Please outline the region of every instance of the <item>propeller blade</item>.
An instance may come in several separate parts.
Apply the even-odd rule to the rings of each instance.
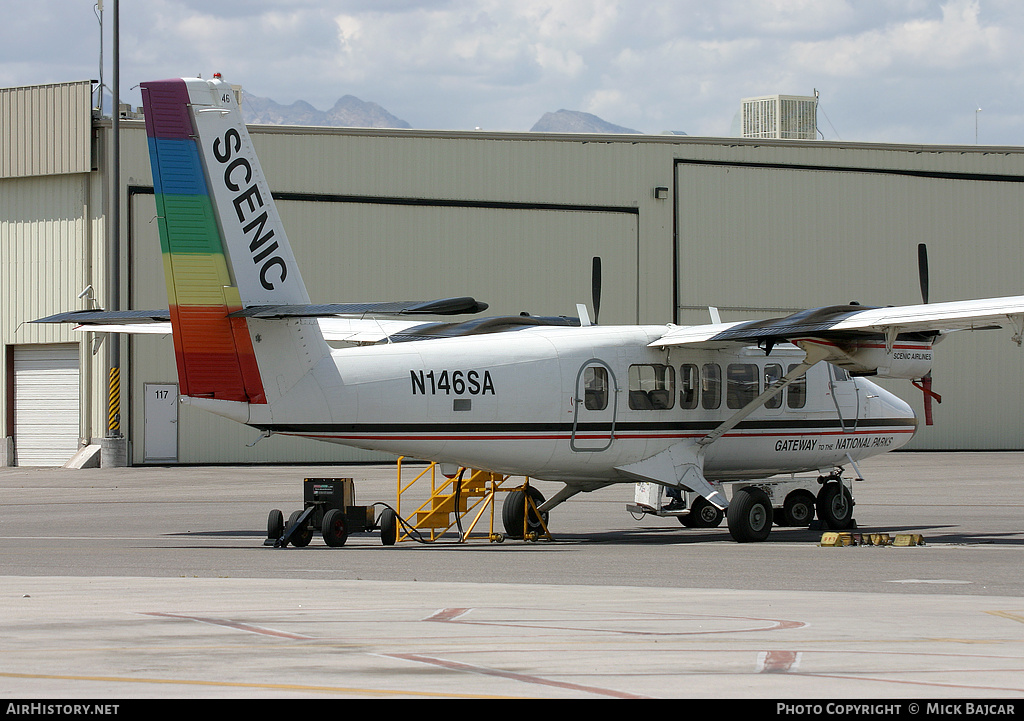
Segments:
[[[593,321],[595,325],[598,323],[601,298],[601,290],[602,278],[601,259],[598,255],[593,258],[592,271],[592,292],[594,316]]]
[[[932,401],[939,403],[943,402],[941,396],[932,390],[932,374],[930,372],[919,381],[912,381],[913,385],[923,392],[925,416],[926,425],[931,426],[933,424]]]
[[[932,400],[941,404],[941,397],[932,390],[932,374],[930,370],[919,382],[913,382],[923,393],[925,420],[927,426],[933,425],[933,417]],[[921,242],[918,246],[918,261],[919,277],[922,301],[925,305],[929,303],[929,275],[927,251],[927,245]]]
[[[926,305],[929,301],[929,278],[928,265],[927,248],[926,244],[922,243],[918,245],[918,260],[920,284],[922,299]]]

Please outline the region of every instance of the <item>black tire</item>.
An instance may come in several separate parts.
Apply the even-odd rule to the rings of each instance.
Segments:
[[[792,527],[808,527],[815,517],[816,498],[808,491],[799,490],[791,492],[786,498],[780,513],[776,513],[776,523],[781,526]]]
[[[380,513],[378,524],[381,536],[381,543],[385,546],[391,546],[396,544],[399,527],[396,514],[391,508],[386,508]]]
[[[324,516],[321,526],[321,534],[327,546],[334,547],[340,547],[345,545],[348,537],[348,526],[346,517],[344,512],[336,508],[328,510]]]
[[[525,493],[518,489],[507,494],[502,509],[502,520],[506,534],[509,538],[522,539],[525,503]],[[527,533],[543,533],[544,529],[536,513],[530,509],[526,525]],[[545,500],[543,494],[535,488],[531,486],[528,487],[530,496],[535,506],[539,507]],[[546,527],[548,520],[548,515],[546,511],[540,515]]]
[[[738,542],[758,542],[766,540],[770,533],[773,515],[773,509],[768,495],[761,489],[754,487],[745,487],[738,490],[733,496],[727,510],[728,527],[731,535]]]
[[[824,485],[818,494],[816,504],[818,519],[829,528],[835,530],[843,530],[849,528],[853,525],[853,514],[854,502],[850,491],[840,482],[829,482]]]
[[[283,535],[284,529],[284,519],[283,514],[280,510],[276,509],[269,512],[267,527],[267,538],[277,540]]]
[[[691,506],[689,513],[678,518],[682,525],[692,528],[714,528],[720,525],[724,517],[724,512],[702,497],[697,497]]]
[[[294,530],[289,539],[289,543],[296,547],[303,547],[308,546],[312,538],[312,530],[307,527]],[[290,530],[298,520],[304,511],[296,511],[291,514],[286,528]]]

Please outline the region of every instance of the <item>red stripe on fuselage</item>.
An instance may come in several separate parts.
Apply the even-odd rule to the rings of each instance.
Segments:
[[[278,431],[277,434],[324,440],[353,441],[383,441],[392,442],[415,441],[501,441],[568,440],[572,438],[579,440],[606,440],[609,433],[577,433],[573,435],[570,431],[538,434],[504,433],[497,431],[491,434],[438,435],[427,432],[420,434],[382,434],[378,433],[352,434],[309,433]],[[902,427],[891,429],[877,429],[845,432],[840,430],[810,432],[797,430],[764,432],[734,432],[725,434],[724,438],[791,438],[911,434],[915,433],[915,429]],[[695,439],[704,437],[708,433],[647,433],[636,431],[624,431],[615,433],[615,440],[681,439]]]

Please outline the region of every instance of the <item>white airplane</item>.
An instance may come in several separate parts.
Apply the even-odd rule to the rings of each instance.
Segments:
[[[672,325],[604,326],[591,322],[583,305],[578,319],[517,316],[444,323],[408,320],[409,314],[477,313],[487,306],[470,298],[425,302],[312,305],[230,86],[215,77],[142,83],[170,311],[73,312],[41,320],[79,323],[88,330],[144,331],[141,321],[158,321],[147,330],[172,332],[182,401],[268,433],[294,435],[427,460],[565,484],[550,500],[531,490],[543,516],[571,496],[613,484],[647,482],[700,495],[694,507],[726,514],[733,537],[740,541],[765,540],[772,525],[772,505],[757,485],[743,487],[727,498],[721,482],[814,471],[822,475],[816,509],[835,527],[850,523],[853,503],[840,475],[847,464],[906,445],[918,423],[910,405],[863,376],[929,380],[933,344],[952,330],[1012,327],[1019,346],[1024,332],[1024,296],[882,308],[849,305],[812,309],[777,319],[684,327]],[[341,339],[351,346],[333,350],[326,341]]]

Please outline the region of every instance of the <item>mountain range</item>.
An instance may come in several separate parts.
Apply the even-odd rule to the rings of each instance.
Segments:
[[[299,125],[382,128],[399,128],[408,129],[412,127],[409,123],[393,115],[376,103],[364,101],[352,95],[346,95],[340,98],[329,111],[320,111],[302,99],[286,106],[278,103],[271,99],[245,94],[243,97],[242,110],[245,121],[252,124]]]
[[[255,124],[329,126],[334,127],[395,128],[408,129],[414,127],[406,121],[393,115],[377,103],[364,101],[352,95],[345,95],[328,111],[319,110],[301,99],[289,105],[282,105],[271,99],[248,94],[243,94],[242,110],[246,123]],[[638,134],[642,132],[616,125],[588,113],[563,109],[556,112],[545,113],[530,130],[534,132],[560,133]]]

